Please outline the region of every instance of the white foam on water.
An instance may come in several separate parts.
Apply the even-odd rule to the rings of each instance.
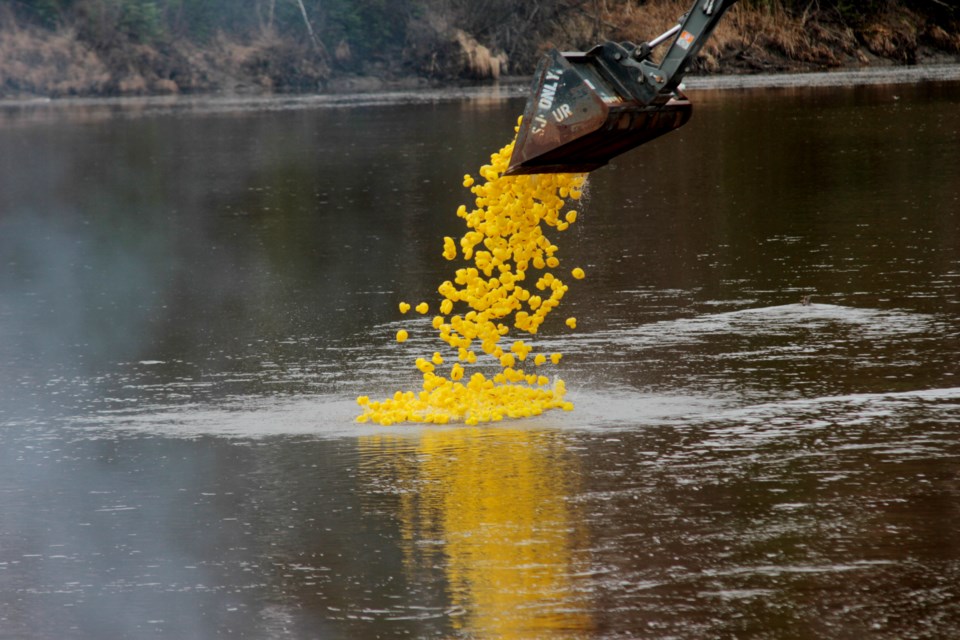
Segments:
[[[812,431],[877,422],[917,408],[960,424],[960,387],[889,393],[857,394],[780,401],[737,407],[734,400],[622,390],[577,389],[567,396],[575,402],[575,411],[554,410],[530,419],[504,421],[496,424],[516,428],[560,430],[622,430],[668,425],[679,427],[710,426],[712,446],[731,446],[736,440],[793,437],[800,431]],[[384,426],[357,423],[359,408],[354,399],[338,395],[315,395],[298,397],[246,397],[219,404],[192,404],[180,406],[155,406],[86,417],[71,423],[91,437],[115,435],[119,432],[159,435],[177,438],[215,437],[256,439],[278,436],[320,438],[336,438],[388,433],[417,434],[424,430],[461,428],[458,424],[442,426],[407,424]]]
[[[574,411],[552,410],[538,417],[504,422],[514,428],[616,430],[658,425],[709,425],[717,439],[741,437],[749,432],[754,437],[770,438],[804,429],[824,429],[837,424],[852,425],[873,423],[917,407],[949,420],[950,412],[960,407],[960,388],[921,389],[910,391],[797,398],[793,389],[783,389],[785,398],[756,404],[740,394],[719,395],[716,387],[700,395],[689,389],[660,390],[638,389],[604,377],[604,364],[591,356],[573,372],[560,366],[557,373],[567,381],[568,399],[575,403]],[[170,402],[130,403],[120,409],[99,411],[71,420],[71,424],[93,437],[114,432],[135,432],[187,438],[207,435],[231,438],[261,438],[274,436],[349,437],[374,433],[412,433],[441,427],[403,424],[386,427],[355,422],[360,410],[354,394],[364,393],[375,399],[392,394],[389,384],[404,388],[417,388],[417,377],[409,373],[410,345],[383,344],[383,358],[356,360],[356,369],[336,392],[295,395],[246,395],[191,402],[171,397]],[[734,334],[738,336],[797,331],[837,324],[857,328],[857,336],[884,339],[930,332],[934,319],[927,315],[891,310],[862,309],[828,304],[793,304],[741,310],[658,322],[618,332],[585,332],[566,338],[541,339],[539,348],[573,354],[612,353],[617,349],[636,355],[638,366],[642,366],[644,349],[675,345],[689,345]],[[735,356],[757,361],[775,347],[760,347],[761,353],[736,351]],[[374,333],[385,340],[395,331],[395,322]],[[433,347],[425,340],[412,349],[426,353]]]
[[[929,330],[935,319],[929,315],[893,310],[866,309],[830,304],[817,304],[803,305],[798,303],[740,310],[662,321],[615,331],[603,331],[578,336],[569,342],[571,347],[595,347],[601,344],[610,344],[632,349],[692,344],[724,334],[751,335],[778,335],[838,325],[860,330],[862,338],[877,338],[921,333]]]

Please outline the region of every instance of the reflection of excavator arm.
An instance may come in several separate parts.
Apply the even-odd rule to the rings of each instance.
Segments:
[[[574,172],[590,171],[604,165],[613,157],[683,125],[690,118],[691,104],[677,89],[688,67],[725,13],[737,0],[698,0],[675,26],[656,38],[641,44],[605,42],[584,53],[551,51],[538,65],[530,98],[527,103],[507,174]],[[672,43],[659,63],[651,61],[651,50],[666,42]]]

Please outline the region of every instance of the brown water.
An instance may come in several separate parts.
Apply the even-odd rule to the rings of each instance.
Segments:
[[[413,360],[438,348],[428,325],[398,346],[396,301],[430,299],[451,268],[441,256],[442,236],[462,233],[455,209],[469,200],[459,181],[506,141],[523,101],[508,93],[429,94],[344,100],[78,102],[0,106],[0,638],[932,638],[954,637],[960,627],[960,183],[960,83],[931,81],[912,85],[691,91],[696,113],[689,125],[593,174],[579,222],[558,240],[565,264],[588,270],[536,341],[566,354],[560,369],[577,409],[489,427],[379,427],[354,424],[356,394],[379,396],[418,384]],[[560,330],[565,316],[577,315],[578,332]]]

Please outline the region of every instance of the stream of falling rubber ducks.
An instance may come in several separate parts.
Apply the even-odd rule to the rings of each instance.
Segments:
[[[549,313],[557,307],[569,287],[551,271],[559,267],[558,248],[543,233],[543,224],[562,232],[577,221],[577,213],[569,203],[580,199],[587,174],[544,174],[505,176],[515,140],[491,156],[491,162],[478,170],[483,183],[466,174],[463,184],[475,195],[476,208],[469,212],[464,204],[456,211],[470,229],[459,239],[459,251],[465,266],[456,270],[454,280],[443,282],[437,289],[442,298],[432,325],[449,349],[448,358],[438,351],[429,358],[417,358],[416,365],[423,377],[422,391],[398,391],[390,398],[377,402],[364,395],[356,399],[363,411],[356,420],[387,425],[403,422],[432,423],[464,422],[469,425],[538,415],[550,409],[572,410],[573,404],[565,399],[565,384],[558,376],[552,381],[540,371],[547,363],[559,364],[561,353],[537,353],[525,340],[516,340],[507,346],[511,326],[533,337]],[[499,364],[499,372],[489,378],[477,370],[464,382],[468,367],[478,364],[478,349]],[[452,237],[444,237],[443,256],[450,261],[458,260],[458,246]],[[420,301],[413,309],[420,314],[430,313],[429,303]],[[570,271],[573,279],[585,278],[584,270],[578,267]],[[395,338],[402,343],[409,338],[408,330],[400,329]],[[400,301],[398,310],[405,315],[412,305]],[[570,316],[564,323],[571,329],[576,328],[576,318]],[[455,309],[468,306],[466,313],[453,315]]]

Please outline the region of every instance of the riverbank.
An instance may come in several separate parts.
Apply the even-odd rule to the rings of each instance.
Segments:
[[[99,122],[120,118],[137,118],[172,115],[232,114],[396,105],[436,105],[454,101],[488,106],[509,100],[525,100],[529,94],[529,78],[505,77],[496,82],[469,86],[371,91],[242,95],[218,93],[133,96],[41,98],[0,98],[0,126],[70,121]],[[762,89],[777,90],[811,90],[828,87],[855,87],[886,86],[892,96],[901,93],[892,87],[922,83],[960,82],[960,64],[872,67],[814,72],[700,75],[685,78],[685,90],[696,104],[702,97],[698,92]]]
[[[529,73],[545,48],[582,49],[605,39],[639,41],[652,37],[670,25],[686,10],[689,0],[656,0],[643,4],[627,3],[608,9],[598,2],[596,12],[568,10],[551,30],[503,50],[504,39],[464,30],[465,22],[411,19],[396,50],[363,53],[346,39],[305,39],[302,33],[280,29],[272,23],[241,31],[220,30],[203,39],[166,33],[147,38],[113,35],[97,40],[80,25],[67,21],[45,26],[11,10],[0,11],[0,98],[12,99],[193,94],[268,95],[279,93],[358,93],[432,89],[488,82]],[[687,77],[919,66],[960,63],[960,30],[956,22],[937,14],[892,5],[891,11],[856,20],[835,11],[819,10],[814,2],[801,13],[743,4],[734,5],[705,46]]]

